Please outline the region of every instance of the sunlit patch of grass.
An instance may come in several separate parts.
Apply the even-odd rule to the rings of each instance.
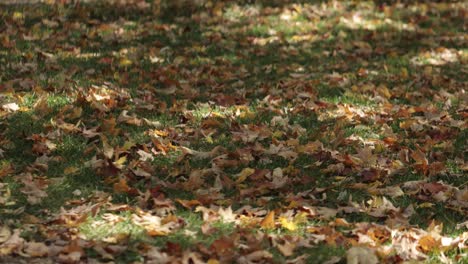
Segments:
[[[361,137],[364,139],[378,139],[379,135],[375,132],[375,128],[371,127],[372,126],[360,125],[355,125],[357,126],[346,127],[345,130],[345,137],[353,136],[353,135]]]
[[[467,152],[465,148],[464,150],[464,146],[467,146],[468,140],[468,129],[463,129],[457,136],[454,141],[453,144],[455,151],[454,153],[459,153],[457,154],[465,158],[468,156],[468,150]]]
[[[235,229],[234,224],[220,221],[212,222],[211,227],[213,232],[208,235],[204,235],[201,230],[201,227],[204,222],[198,214],[188,211],[182,210],[177,212],[177,216],[184,220],[184,228],[175,231],[166,235],[152,237],[148,236],[145,230],[132,222],[131,213],[126,213],[114,214],[114,218],[119,218],[118,222],[112,223],[103,218],[110,215],[102,214],[95,217],[89,217],[87,221],[80,226],[80,234],[87,239],[97,241],[106,241],[110,242],[116,240],[125,240],[131,243],[136,242],[143,242],[162,247],[166,246],[167,242],[178,244],[184,249],[192,248],[195,245],[201,243],[208,247],[216,240],[222,237],[230,235]]]
[[[47,99],[47,103],[49,107],[53,108],[58,109],[70,103],[71,102],[71,98],[69,96],[65,95],[61,95],[53,94],[55,95],[48,96]]]
[[[216,105],[212,105],[208,103],[197,103],[199,104],[193,106],[192,114],[193,114],[197,123],[202,121],[203,119],[211,116],[219,118],[225,118],[227,114],[228,115],[232,113],[232,109]]]
[[[467,256],[459,256],[464,253],[457,250],[450,250],[447,252],[441,252],[437,250],[436,251],[430,252],[428,255],[428,259],[425,260],[424,263],[429,264],[437,264],[441,263],[447,259],[458,259],[459,264],[460,263],[466,263],[468,260]],[[444,258],[441,254],[441,253],[443,253]]]
[[[90,240],[101,241],[117,242],[120,240],[125,240],[129,239],[134,241],[137,240],[147,240],[148,238],[145,230],[141,227],[133,223],[131,217],[131,213],[123,213],[115,215],[120,220],[115,223],[110,222],[104,219],[102,215],[95,217],[90,217],[85,223],[80,226],[80,234],[85,238]]]
[[[203,222],[199,215],[194,213],[185,211],[181,211],[178,216],[183,218],[186,224],[184,228],[172,233],[165,237],[155,237],[150,240],[150,243],[161,247],[165,246],[169,242],[174,243],[180,245],[182,249],[186,249],[193,248],[197,244],[201,243],[208,247],[216,240],[224,236],[229,236],[235,229],[233,223],[224,223],[220,221],[215,222],[211,225],[214,232],[209,235],[202,234],[201,229]]]

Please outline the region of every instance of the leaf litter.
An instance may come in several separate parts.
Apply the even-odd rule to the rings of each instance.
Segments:
[[[331,1],[318,4],[302,4],[281,0],[278,5],[237,3],[225,1],[130,1],[70,3],[63,1],[21,5],[1,5],[0,65],[0,143],[0,260],[11,262],[26,259],[70,263],[125,261],[156,263],[261,263],[265,262],[308,263],[316,261],[324,263],[401,263],[405,261],[434,259],[446,263],[462,262],[468,258],[466,160],[467,98],[463,20],[466,8],[462,3],[409,3],[379,4],[372,2]],[[319,258],[308,252],[323,245],[347,251]]]

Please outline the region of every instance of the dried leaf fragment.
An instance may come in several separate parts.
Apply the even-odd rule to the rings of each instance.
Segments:
[[[358,247],[351,247],[347,252],[346,257],[347,260],[347,264],[376,264],[380,262],[374,252],[370,248]]]

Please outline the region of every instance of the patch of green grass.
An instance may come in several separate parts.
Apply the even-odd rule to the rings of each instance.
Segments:
[[[90,240],[102,241],[115,239],[117,240],[121,239],[138,240],[148,240],[146,232],[143,228],[139,226],[134,224],[131,219],[131,215],[128,213],[116,214],[121,220],[113,224],[103,219],[102,215],[95,217],[90,217],[84,224],[80,225],[80,233]]]
[[[368,138],[376,139],[380,136],[373,131],[376,128],[372,127],[363,125],[355,125],[357,126],[346,127],[345,130],[345,137],[348,137],[354,135],[361,137],[365,139],[370,139]]]
[[[83,159],[92,156],[93,152],[89,153],[87,156],[83,156],[83,151],[87,148],[88,144],[87,139],[83,137],[76,135],[71,134],[69,135],[64,135],[59,142],[57,142],[56,154],[63,158],[67,163],[71,164],[75,164],[80,163],[84,161]]]
[[[468,142],[468,129],[463,129],[458,135],[453,143],[453,145],[455,149],[454,153],[459,153],[459,155],[464,155],[462,156],[466,159],[468,156],[468,151],[463,147],[466,147]]]
[[[6,151],[10,158],[18,164],[26,164],[33,161],[35,158],[30,151],[33,144],[33,141],[26,139],[33,134],[40,134],[43,130],[43,120],[38,120],[32,112],[19,112],[8,117],[8,127],[4,127],[5,131],[4,135],[11,143],[11,145],[7,145]]]
[[[149,240],[151,244],[162,247],[166,245],[167,242],[169,242],[180,245],[182,249],[187,249],[191,248],[195,245],[201,243],[208,247],[216,240],[222,237],[227,236],[233,232],[235,228],[232,223],[225,223],[221,221],[217,221],[212,224],[213,232],[208,235],[204,235],[201,231],[201,227],[204,222],[199,215],[188,211],[182,210],[176,214],[183,219],[186,224],[183,228],[172,233],[165,237],[154,237]]]
[[[456,227],[457,223],[462,223],[466,217],[460,212],[459,212],[446,208],[446,204],[436,202],[433,207],[427,208],[416,208],[416,212],[412,219],[412,222],[421,228],[427,228],[430,224],[432,220],[443,223],[443,234],[451,236],[455,236],[463,233],[467,229],[457,229]]]
[[[346,252],[345,248],[341,247],[336,247],[324,245],[317,245],[317,246],[300,250],[299,249],[298,255],[305,254],[309,256],[306,260],[307,263],[322,263],[329,260],[333,257],[336,256],[340,257],[344,257],[344,256]]]
[[[446,203],[432,202],[427,203],[428,207],[421,207],[424,201],[422,201],[408,195],[405,195],[397,198],[390,199],[394,206],[398,208],[404,209],[411,205],[413,205],[415,212],[409,220],[411,224],[424,229],[428,227],[431,223],[434,220],[440,223],[443,223],[443,234],[451,236],[457,235],[463,232],[463,229],[457,229],[455,224],[463,222],[463,215],[459,212],[453,210],[446,207]]]
[[[195,194],[190,191],[187,191],[179,189],[166,188],[165,190],[164,188],[164,193],[168,198],[173,199],[191,200],[196,199],[196,198]]]
[[[4,203],[0,209],[0,218],[5,220],[10,219],[17,219],[19,215],[14,212],[18,210],[21,211],[23,210],[21,208],[26,206],[27,204],[26,196],[21,193],[19,189],[23,186],[12,177],[8,176],[2,178],[2,182],[3,186],[0,190],[0,194],[2,199],[4,199]]]
[[[71,100],[70,101],[70,97],[66,95],[61,95],[55,94],[51,96],[48,96],[47,98],[47,102],[48,106],[55,109],[59,109],[64,106],[69,104]]]

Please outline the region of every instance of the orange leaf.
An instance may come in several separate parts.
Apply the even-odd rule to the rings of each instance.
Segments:
[[[197,200],[190,200],[176,199],[176,201],[182,205],[184,207],[188,209],[191,209],[193,206],[200,205],[202,204]]]
[[[120,182],[115,183],[113,186],[114,191],[121,193],[126,193],[130,191],[131,189],[128,185],[126,180],[122,178],[118,181]]]
[[[433,236],[429,235],[425,235],[427,236],[423,236],[419,241],[419,245],[424,252],[428,252],[440,246],[440,240],[436,240]]]
[[[14,172],[14,169],[12,165],[10,164],[8,164],[0,168],[0,178],[1,178],[10,174]]]
[[[275,226],[275,213],[274,211],[270,211],[261,222],[260,225],[262,228],[267,229],[273,229]]]
[[[235,248],[234,245],[234,241],[230,238],[226,237],[222,237],[222,238],[215,240],[210,247],[210,249],[214,251],[219,255],[227,255]]]

